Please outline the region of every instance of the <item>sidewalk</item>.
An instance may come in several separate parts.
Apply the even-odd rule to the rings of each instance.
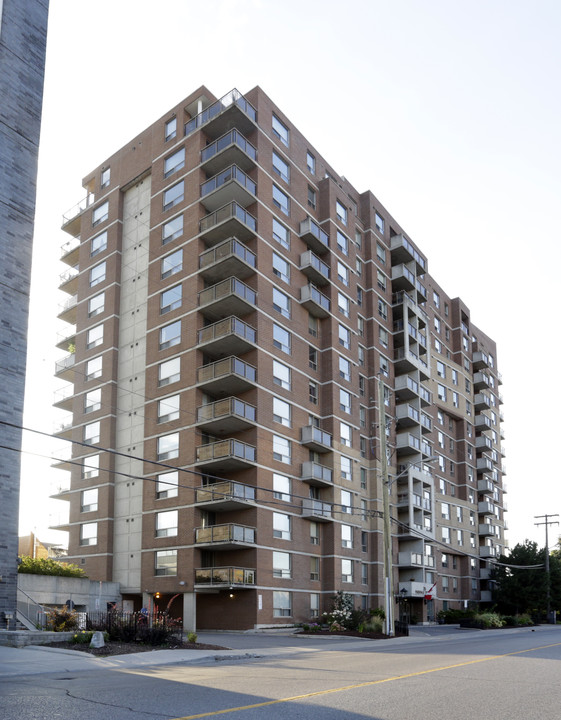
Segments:
[[[39,646],[30,646],[19,648],[0,646],[0,678],[11,677],[21,677],[45,673],[70,673],[96,670],[125,669],[171,664],[194,664],[225,660],[270,657],[332,649],[343,650],[347,645],[356,647],[356,643],[373,642],[362,639],[339,636],[305,636],[297,634],[253,632],[249,633],[198,633],[199,642],[232,648],[228,650],[156,650],[149,652],[112,656],[105,658],[93,656],[83,652]],[[461,632],[454,626],[411,628],[410,638],[401,637],[378,641],[381,649],[396,644],[407,644],[415,640]]]

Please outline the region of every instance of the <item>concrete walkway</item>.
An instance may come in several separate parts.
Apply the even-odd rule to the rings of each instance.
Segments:
[[[105,658],[93,656],[83,652],[40,646],[30,646],[19,648],[0,646],[0,678],[10,677],[21,677],[45,673],[71,673],[87,671],[113,669],[118,670],[172,664],[197,664],[225,660],[270,657],[333,649],[342,650],[345,646],[356,647],[356,643],[373,642],[364,639],[341,636],[304,636],[300,634],[253,632],[249,633],[198,633],[199,643],[218,645],[231,649],[226,650],[157,650],[141,653],[112,656]],[[445,637],[453,633],[464,632],[453,626],[413,627],[409,638],[401,637],[378,641],[381,649],[389,645],[406,644],[429,637]]]

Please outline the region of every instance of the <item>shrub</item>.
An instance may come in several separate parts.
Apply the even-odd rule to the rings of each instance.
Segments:
[[[370,620],[359,624],[358,628],[359,632],[364,633],[383,633],[383,619],[374,615]]]
[[[56,632],[68,631],[77,628],[78,624],[78,616],[76,612],[65,607],[49,609],[46,613],[47,624],[46,625],[47,629]]]
[[[83,630],[77,633],[72,637],[71,642],[77,644],[90,644],[94,633],[94,631]],[[103,634],[105,643],[110,640],[109,633],[105,632]]]
[[[196,633],[192,631],[187,634],[187,636],[188,642],[191,643],[196,644],[197,640],[197,633]]]
[[[353,595],[339,591],[333,598],[333,606],[331,612],[324,614],[325,621],[329,625],[331,630],[338,631],[349,629],[350,625],[357,620],[353,618],[354,604]]]
[[[504,621],[498,613],[490,612],[486,613],[479,613],[473,616],[474,621],[481,624],[484,628],[500,628],[504,626]]]
[[[73,564],[56,561],[51,558],[33,558],[29,556],[23,556],[18,567],[18,573],[26,574],[49,575],[55,576],[78,577],[82,578],[87,577],[83,569]]]
[[[381,618],[384,621],[386,616],[384,608],[381,606],[370,611],[371,615]]]

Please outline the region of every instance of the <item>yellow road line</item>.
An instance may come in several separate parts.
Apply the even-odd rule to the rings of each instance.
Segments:
[[[301,700],[313,697],[351,690],[428,674],[493,660],[561,645],[561,643],[556,643],[548,645],[539,646],[523,650],[511,652],[500,655],[486,657],[446,666],[400,675],[378,680],[371,681],[335,688],[313,692],[295,696],[283,698],[242,706],[175,718],[174,720],[197,720],[201,718],[205,718],[238,711],[260,708],[277,704]]]

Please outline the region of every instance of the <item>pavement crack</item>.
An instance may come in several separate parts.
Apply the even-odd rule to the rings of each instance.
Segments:
[[[140,715],[144,715],[156,718],[159,717],[168,719],[170,714],[164,714],[139,710],[127,705],[123,705],[116,703],[104,702],[100,700],[93,699],[73,694],[69,689],[65,690],[67,698],[75,699],[97,705],[108,707],[121,709],[130,711],[132,713],[136,713]]]

